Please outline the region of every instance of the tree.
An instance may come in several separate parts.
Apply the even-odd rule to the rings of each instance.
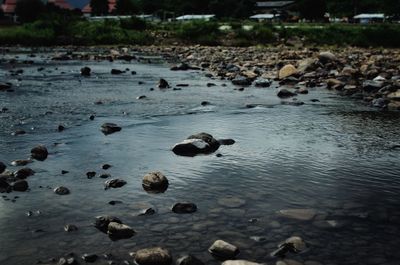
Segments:
[[[139,12],[139,9],[136,3],[132,0],[117,0],[115,9],[115,13],[119,15],[126,15],[135,14]]]
[[[321,20],[323,19],[327,9],[326,6],[326,1],[324,0],[303,0],[298,3],[298,8],[300,13],[302,17],[308,20]]]
[[[39,16],[44,10],[44,5],[42,1],[40,0],[18,0],[16,4],[15,12],[17,16],[19,21],[23,23],[27,22],[31,22],[37,19]]]
[[[108,4],[108,0],[90,0],[90,6],[92,10],[91,14],[94,15],[107,15],[108,13],[109,8]]]

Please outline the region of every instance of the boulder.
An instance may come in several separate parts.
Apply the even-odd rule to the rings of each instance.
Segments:
[[[321,52],[318,56],[319,61],[324,64],[335,61],[337,60],[336,56],[332,53],[328,51],[329,52]]]
[[[61,186],[59,187],[58,187],[54,189],[54,193],[58,195],[66,195],[70,194],[70,190],[68,188]]]
[[[119,218],[112,216],[99,216],[97,217],[96,218],[96,222],[95,220],[94,226],[99,230],[104,233],[107,233],[108,229],[108,225],[112,222],[122,224],[122,222]]]
[[[160,172],[150,172],[143,177],[142,186],[147,192],[152,193],[162,193],[166,191],[169,185],[168,179]]]
[[[119,179],[109,179],[111,180],[107,180],[104,185],[105,185],[105,189],[114,188],[118,188],[122,187],[127,184],[127,182],[123,180]]]
[[[296,74],[298,73],[298,71],[295,66],[291,65],[293,64],[289,64],[287,65],[286,65],[280,69],[278,74],[278,78],[281,79],[281,80]]]
[[[35,173],[32,169],[28,168],[23,168],[21,169],[20,169],[13,173],[15,178],[21,179],[25,179],[30,176],[34,175]]]
[[[6,170],[7,166],[2,162],[0,162],[0,174],[4,172]]]
[[[250,86],[252,84],[252,80],[250,78],[242,77],[244,76],[239,76],[235,78],[232,81],[233,85],[240,86]]]
[[[163,89],[170,88],[170,86],[168,82],[164,79],[161,78],[159,81],[157,86],[159,87],[157,88]]]
[[[118,132],[122,130],[122,128],[117,125],[113,123],[104,123],[101,127],[101,131],[102,131],[104,135],[108,135],[113,133]]]
[[[88,67],[84,67],[80,69],[80,72],[82,76],[90,76],[91,74],[91,69]]]
[[[216,240],[210,247],[208,250],[211,254],[223,260],[226,260],[235,258],[239,253],[239,249],[235,246],[229,243],[222,240]]]
[[[108,224],[107,233],[111,239],[115,240],[131,238],[135,233],[135,232],[132,228],[127,225],[116,222],[111,222]]]
[[[23,192],[28,190],[29,186],[27,181],[23,180],[17,180],[19,181],[14,182],[12,186],[12,187],[14,191],[18,191]]]
[[[147,248],[139,250],[136,252],[134,260],[136,264],[141,265],[171,265],[172,263],[172,257],[168,250],[160,247],[155,247],[151,248]]]
[[[193,213],[197,211],[197,207],[194,203],[184,202],[182,203],[177,203],[172,206],[172,210],[174,213],[181,214],[188,214]]]
[[[176,261],[176,265],[204,265],[204,263],[200,260],[194,256],[192,255],[187,255],[180,258]]]
[[[42,145],[38,145],[40,146],[37,146],[32,149],[31,150],[31,156],[32,158],[40,161],[44,161],[47,157],[48,156],[48,152],[46,147]]]
[[[220,144],[212,135],[205,133],[200,133],[188,137],[187,139],[182,142],[175,145],[172,150],[176,155],[187,156],[195,156],[199,154],[209,154],[215,152],[219,148]]]
[[[286,89],[283,88],[279,90],[277,94],[278,97],[282,98],[286,98],[296,96],[297,94],[290,91]]]

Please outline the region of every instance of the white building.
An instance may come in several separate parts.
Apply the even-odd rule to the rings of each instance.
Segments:
[[[215,15],[213,14],[209,14],[205,15],[185,15],[177,17],[176,16],[176,20],[181,21],[199,20],[209,21],[214,18],[215,18]]]

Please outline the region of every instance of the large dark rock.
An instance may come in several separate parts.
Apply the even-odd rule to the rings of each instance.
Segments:
[[[118,75],[124,73],[124,71],[116,69],[112,69],[111,72],[112,75]]]
[[[145,190],[150,193],[162,193],[166,191],[169,185],[168,179],[160,172],[150,172],[143,177],[142,185],[144,189]]]
[[[127,184],[127,182],[123,180],[119,179],[110,179],[105,182],[105,189],[114,188],[118,188],[122,187]]]
[[[0,174],[4,172],[7,167],[3,162],[0,162]]]
[[[122,128],[117,125],[113,123],[104,123],[101,127],[101,131],[102,131],[104,135],[108,135],[113,133],[118,132],[122,130]]]
[[[46,147],[42,145],[38,145],[40,146],[37,146],[32,149],[31,150],[31,156],[32,158],[40,161],[44,161],[48,156],[48,152]]]
[[[23,168],[21,169],[20,169],[15,172],[14,173],[14,177],[18,178],[19,179],[25,179],[30,176],[34,175],[35,173],[32,169],[28,168]]]
[[[142,249],[137,251],[135,257],[135,263],[139,265],[171,265],[172,263],[172,257],[168,250],[160,247],[153,247],[155,248],[150,248]]]
[[[119,218],[111,216],[97,216],[96,219],[94,226],[99,230],[104,233],[107,233],[108,229],[108,226],[111,222],[118,223],[122,224],[122,222]]]
[[[91,69],[88,67],[85,67],[81,68],[80,72],[82,76],[90,76],[91,74]]]
[[[66,195],[70,194],[70,190],[68,188],[61,186],[59,187],[58,187],[54,189],[54,193],[58,195]]]
[[[219,149],[220,144],[212,135],[205,133],[200,133],[198,134],[192,135],[182,142],[175,145],[172,150],[175,154],[183,156],[194,156],[200,154],[209,154],[214,152]]]
[[[168,82],[164,79],[161,78],[159,81],[158,86],[158,88],[163,89],[170,88],[170,86]]]
[[[123,224],[116,222],[110,222],[108,225],[107,229],[107,233],[112,240],[127,239],[132,237],[133,235],[134,237],[135,232],[132,228],[124,224]]]
[[[5,177],[1,177],[0,175],[0,193],[6,192],[10,192],[12,190],[12,186],[7,182],[7,178]]]
[[[184,202],[182,203],[177,203],[173,205],[172,210],[174,213],[181,214],[186,214],[193,213],[197,211],[197,207],[194,203]]]
[[[292,97],[296,95],[296,93],[294,93],[286,89],[280,89],[277,95],[277,96],[281,98],[285,98]]]
[[[23,192],[27,190],[28,190],[29,186],[27,181],[23,180],[19,180],[15,182],[12,186],[14,191],[18,191]]]
[[[234,85],[241,86],[250,86],[252,84],[252,80],[248,78],[240,76],[232,80],[232,82]]]
[[[0,91],[6,91],[12,87],[12,84],[10,83],[1,83],[0,81]]]

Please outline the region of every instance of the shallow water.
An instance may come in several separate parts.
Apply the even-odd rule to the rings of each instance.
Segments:
[[[167,247],[175,257],[188,253],[194,254],[208,264],[220,264],[206,251],[215,239],[223,239],[240,247],[240,258],[272,264],[276,261],[269,255],[280,242],[293,235],[300,235],[309,244],[309,251],[288,257],[301,262],[317,261],[323,264],[398,264],[400,256],[398,251],[400,223],[400,150],[391,148],[399,144],[400,114],[380,112],[321,88],[310,89],[310,94],[297,96],[307,104],[298,107],[282,105],[276,96],[277,84],[270,88],[247,88],[241,93],[228,82],[207,79],[202,71],[172,72],[164,63],[52,61],[45,54],[32,65],[17,64],[15,68],[25,70],[21,76],[10,76],[10,65],[3,63],[0,69],[1,80],[14,83],[15,92],[0,92],[0,108],[7,107],[9,111],[0,113],[0,160],[9,164],[12,160],[27,158],[31,148],[38,144],[45,144],[51,153],[47,161],[29,164],[37,173],[28,179],[31,191],[22,193],[13,192],[0,199],[0,264],[34,264],[40,260],[44,262],[74,252],[78,257],[84,253],[112,253],[117,261],[132,260],[128,253],[141,248],[158,245]],[[210,133],[217,138],[233,138],[237,142],[232,146],[223,146],[217,151],[222,157],[211,155],[191,158],[175,156],[170,150],[173,145],[190,135],[202,131]],[[93,227],[94,217],[105,214],[117,216],[138,232],[131,239],[114,242]],[[141,188],[141,179],[146,173],[159,169],[169,178],[170,186],[164,194],[148,194]],[[103,179],[86,177],[86,171],[105,172],[128,181],[127,185],[120,189],[104,190]],[[318,215],[308,222],[281,217],[276,211],[284,209],[305,209],[316,209]],[[188,215],[177,215],[170,211],[171,205],[181,200],[197,203],[198,212]],[[160,91],[156,86],[158,78],[166,78],[174,88],[179,83],[190,84],[180,90]],[[121,132],[105,136],[99,130],[104,121],[116,123],[122,127]],[[71,195],[56,196],[50,189],[61,185],[71,188]],[[139,210],[151,206],[158,212],[151,216],[136,216]],[[110,75],[110,68],[129,69],[137,74]],[[78,74],[82,66],[91,66],[93,75],[85,79]],[[232,200],[230,196],[246,201],[228,208],[222,201]],[[336,228],[321,227],[323,220],[335,220],[341,225]],[[76,224],[80,230],[66,234],[63,229],[64,224]],[[26,129],[27,135],[11,136],[16,129]],[[100,169],[105,162],[113,166],[107,171]],[[57,133],[58,124],[63,124],[67,130]],[[266,237],[260,242],[253,241],[252,236]],[[113,206],[107,203],[112,200],[124,202]],[[249,110],[245,104],[262,104]],[[146,95],[149,99],[137,100],[139,95]],[[200,106],[205,99],[212,105]],[[97,115],[93,121],[88,120],[91,114]],[[16,55],[7,54],[2,58],[11,58]],[[60,170],[69,170],[68,174],[62,175]],[[19,60],[23,60],[25,55],[19,53]],[[27,211],[32,211],[34,215],[27,217]],[[216,86],[206,87],[212,81]],[[42,71],[36,71],[41,66],[46,68]],[[316,104],[310,99],[320,99]]]

